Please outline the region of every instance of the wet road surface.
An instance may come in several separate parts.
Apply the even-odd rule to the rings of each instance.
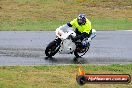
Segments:
[[[76,64],[80,63],[85,64],[127,64],[132,63],[132,31],[97,31],[97,35],[95,39],[91,42],[91,46],[88,52],[81,58],[75,58],[74,55],[66,55],[57,54],[52,58],[47,58],[45,55],[44,51],[49,42],[55,39],[55,33],[51,31],[43,32],[12,32],[1,31],[0,34],[0,66],[7,66],[26,65],[53,65],[72,64]]]

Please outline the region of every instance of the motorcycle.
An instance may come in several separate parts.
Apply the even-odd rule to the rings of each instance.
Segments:
[[[83,41],[79,40],[75,42],[74,43],[73,39],[76,35],[76,33],[75,33],[73,28],[68,28],[67,31],[63,32],[65,31],[60,30],[60,28],[57,28],[55,32],[56,34],[56,39],[55,39],[51,42],[50,42],[46,48],[45,53],[47,57],[51,57],[55,55],[56,53],[65,54],[71,54],[75,53],[73,54],[77,57],[82,57],[89,49],[91,40],[96,36],[96,30],[94,29],[92,29],[92,33],[90,37],[89,38],[85,38]]]

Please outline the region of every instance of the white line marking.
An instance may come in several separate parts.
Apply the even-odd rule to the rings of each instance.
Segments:
[[[125,31],[132,31],[132,30],[122,30]]]

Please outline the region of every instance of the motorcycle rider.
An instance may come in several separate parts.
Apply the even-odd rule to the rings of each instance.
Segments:
[[[87,38],[91,39],[89,38],[92,32],[91,26],[91,22],[87,19],[85,14],[79,14],[77,18],[76,18],[70,22],[69,22],[66,24],[62,26],[60,26],[60,30],[63,30],[61,31],[66,32],[66,30],[70,27],[76,28],[75,29],[76,36],[72,39],[74,42],[80,39],[82,41],[86,38]],[[58,38],[57,41],[61,42],[60,38],[59,40]]]

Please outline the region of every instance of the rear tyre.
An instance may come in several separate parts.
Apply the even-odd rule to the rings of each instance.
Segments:
[[[86,47],[83,48],[82,45],[77,45],[77,47],[75,51],[74,50],[74,55],[78,58],[79,57],[83,57],[81,56],[85,55],[85,53],[89,50],[90,44],[88,43]]]
[[[46,48],[45,52],[46,56],[51,57],[55,55],[59,50],[60,49],[60,45],[57,45],[59,44],[55,41],[52,41],[51,44],[50,42]]]

